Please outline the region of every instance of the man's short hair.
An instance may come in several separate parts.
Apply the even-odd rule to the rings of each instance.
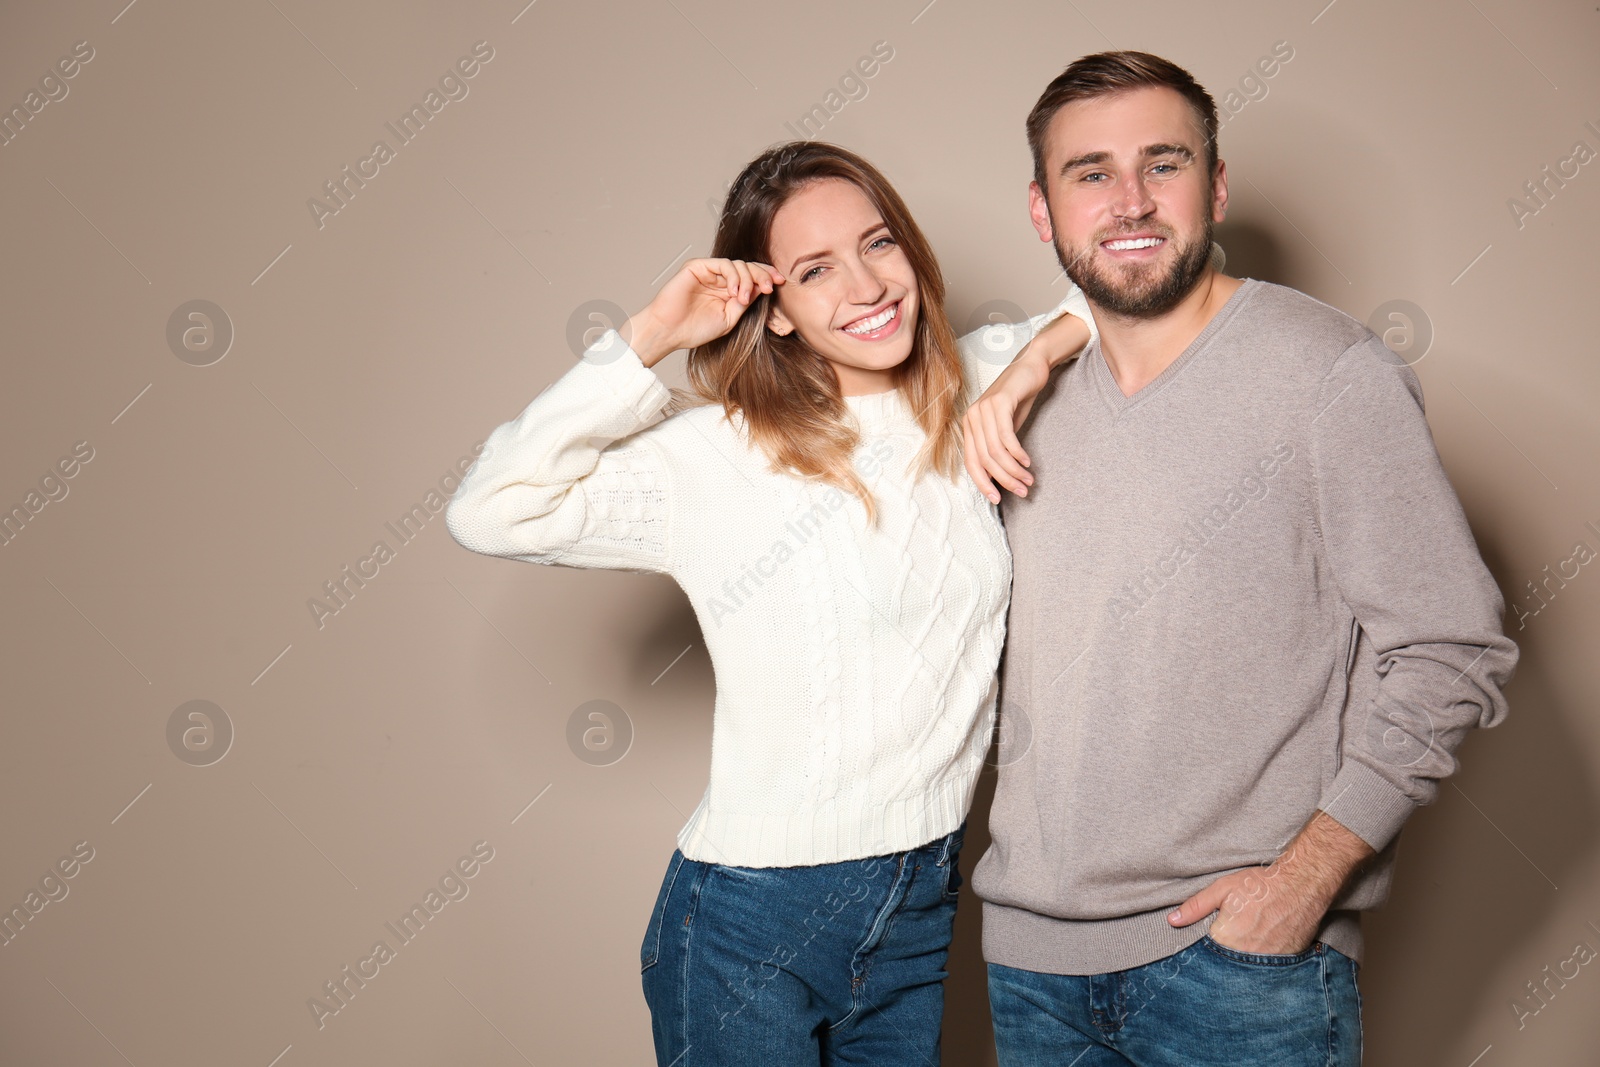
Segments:
[[[1218,117],[1214,99],[1187,71],[1164,58],[1140,51],[1122,50],[1086,55],[1074,61],[1048,85],[1027,117],[1026,130],[1034,164],[1034,178],[1043,194],[1048,192],[1045,158],[1045,136],[1052,119],[1059,109],[1069,103],[1154,86],[1171,88],[1187,99],[1205,139],[1204,152],[1208,179],[1214,177],[1217,160]]]

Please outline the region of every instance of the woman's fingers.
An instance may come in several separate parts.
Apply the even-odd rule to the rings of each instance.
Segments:
[[[729,277],[731,273],[731,262],[725,259],[693,259],[685,262],[685,268],[702,287],[712,292],[727,292]]]
[[[735,260],[733,265],[737,273],[738,286],[737,293],[737,298],[741,304],[748,305],[754,297],[755,284],[749,264],[743,261]]]
[[[1018,469],[1013,472],[1019,480],[1028,485],[1033,484],[1033,477],[1027,469],[1031,461],[1017,436],[1015,428],[1022,420],[1025,413],[1019,404],[1012,404],[1002,418],[997,415],[996,428],[999,442],[1007,455],[1015,459]]]
[[[980,458],[981,443],[975,430],[975,413],[969,410],[963,420],[963,437],[964,441],[963,458],[968,473],[985,497],[993,503],[998,503],[999,495],[989,478]]]
[[[773,267],[769,265],[752,261],[748,263],[754,277],[759,284],[762,292],[769,293],[773,292],[776,286],[783,281],[782,275]]]
[[[1001,425],[1010,422],[1010,413],[998,397],[976,405],[984,436],[983,462],[990,476],[1002,487],[1020,496],[1027,496],[1027,484],[1032,477],[1021,467],[1005,445]]]
[[[770,264],[723,258],[702,258],[686,261],[685,267],[703,287],[714,292],[720,292],[725,298],[747,304],[754,300],[757,291],[770,293],[787,279]]]
[[[1009,490],[1014,493],[1023,488],[1017,480],[1006,472],[999,456],[1001,449],[993,431],[993,424],[981,408],[976,405],[968,411],[967,422],[971,441],[969,453],[979,472],[975,479],[992,502],[998,502],[1000,495],[996,486]]]
[[[970,407],[963,418],[964,462],[975,483],[993,503],[998,501],[998,494],[994,490],[995,484],[1024,498],[1034,478],[1024,465],[1030,460],[1015,433],[1016,408],[1008,397],[1002,393],[995,396],[981,399]]]
[[[722,258],[704,258],[687,261],[684,266],[704,288],[721,294],[726,299],[748,304],[754,300],[758,291],[769,293],[785,280],[784,276],[770,265],[755,262]]]

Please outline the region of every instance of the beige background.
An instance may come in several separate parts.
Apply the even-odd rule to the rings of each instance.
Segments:
[[[640,307],[666,270],[709,247],[717,199],[742,164],[805,115],[878,40],[894,55],[821,132],[873,158],[897,184],[941,254],[958,328],[991,299],[1037,312],[1058,300],[1057,265],[1026,222],[1024,114],[1046,82],[1076,55],[1117,45],[1168,55],[1221,97],[1281,40],[1295,53],[1224,128],[1233,207],[1220,233],[1234,273],[1293,285],[1364,320],[1386,300],[1409,300],[1434,337],[1418,365],[1438,446],[1508,602],[1537,607],[1525,584],[1600,539],[1596,269],[1600,163],[1583,164],[1520,228],[1507,202],[1582,142],[1600,151],[1600,7],[1501,0],[1196,4],[895,2],[724,5],[703,0],[429,4],[108,2],[8,7],[0,27],[0,105],[16,106],[81,39],[93,56],[1,151],[7,350],[0,428],[0,507],[18,505],[80,440],[94,455],[0,551],[5,611],[0,902],[18,905],[79,841],[94,855],[0,951],[0,1062],[10,1064],[639,1064],[651,1061],[636,953],[675,834],[705,786],[713,678],[690,607],[669,580],[528,566],[466,553],[434,514],[406,544],[387,529],[573,360],[568,321],[590,300]],[[1530,980],[1600,940],[1597,798],[1600,575],[1589,565],[1515,635],[1524,650],[1506,725],[1466,742],[1461,774],[1407,827],[1392,901],[1371,919],[1363,984],[1369,1065],[1592,1064],[1600,1033],[1600,965],[1587,966],[1521,1027],[1512,1005]],[[456,899],[320,1029],[308,1004],[479,841],[494,850]],[[992,1063],[975,898],[963,902],[948,989],[947,1063]],[[568,719],[591,699],[620,706],[634,735],[623,760],[596,767],[568,747]],[[385,130],[481,40],[494,54],[409,145]],[[306,202],[383,138],[396,155],[320,228]],[[219,306],[235,336],[188,355],[168,344],[168,321],[195,299]],[[394,555],[320,628],[307,603],[382,538]],[[168,742],[173,712],[191,699],[214,702],[216,733]],[[965,869],[981,855],[992,771],[983,779]]]

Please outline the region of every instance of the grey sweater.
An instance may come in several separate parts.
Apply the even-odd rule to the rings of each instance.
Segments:
[[[1453,754],[1469,728],[1499,723],[1518,650],[1502,633],[1503,598],[1485,566],[1433,446],[1416,374],[1360,322],[1293,289],[1249,278],[1164,373],[1128,399],[1117,386],[1096,340],[1051,378],[1022,434],[1037,481],[1025,499],[1005,494],[1002,512],[1014,559],[1013,595],[1000,677],[1001,769],[989,826],[994,842],[975,867],[971,885],[982,899],[985,960],[1047,973],[1096,974],[1137,966],[1176,952],[1200,938],[1210,921],[1175,930],[1164,917],[1171,908],[1221,875],[1271,861],[1319,807],[1380,851],[1333,904],[1317,937],[1360,960],[1359,912],[1386,898],[1401,824],[1457,766]]]

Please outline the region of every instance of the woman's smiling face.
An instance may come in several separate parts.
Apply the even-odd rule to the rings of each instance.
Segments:
[[[894,370],[911,354],[918,318],[918,284],[913,268],[869,198],[853,182],[833,178],[815,181],[790,197],[773,216],[769,241],[770,262],[785,276],[767,325],[778,333],[794,332],[835,368],[843,396],[880,392],[894,388]]]

